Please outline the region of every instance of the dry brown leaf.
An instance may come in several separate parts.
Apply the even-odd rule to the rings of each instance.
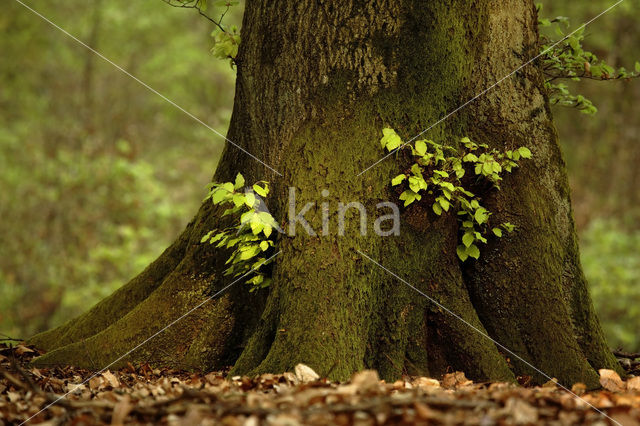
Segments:
[[[130,401],[130,397],[126,394],[122,399],[115,404],[112,415],[111,424],[113,426],[123,426],[126,418],[130,412],[133,407]]]
[[[422,388],[438,388],[440,387],[440,383],[438,380],[426,377],[420,377],[416,379],[414,383],[417,387]]]
[[[377,371],[373,370],[364,370],[353,375],[351,382],[353,385],[357,387],[359,392],[363,393],[368,392],[379,389],[381,384]]]
[[[7,392],[7,396],[9,400],[11,403],[15,403],[21,399],[21,394],[18,392],[13,392],[9,391],[11,392]]]
[[[307,383],[315,381],[319,379],[320,377],[312,368],[304,364],[299,364],[295,366],[294,370],[296,377],[299,381],[303,383]]]
[[[108,370],[104,372],[101,375],[112,388],[116,388],[120,387],[120,382],[118,378],[111,372]]]
[[[634,377],[630,379],[626,382],[626,387],[628,391],[640,391],[640,376],[636,377]]]
[[[625,390],[625,384],[620,377],[615,371],[607,369],[599,369],[600,379],[600,383],[603,387],[603,388],[612,392],[619,392]]]
[[[538,411],[526,401],[513,397],[508,399],[505,405],[504,411],[510,416],[515,424],[535,424],[538,420]]]
[[[31,353],[35,352],[35,351],[23,345],[19,345],[14,348],[16,355],[23,355],[26,353]]]
[[[470,385],[473,383],[471,380],[467,379],[464,373],[459,371],[457,372],[445,374],[442,381],[442,385],[446,388],[456,388]]]
[[[586,391],[586,385],[583,383],[579,382],[577,383],[576,383],[572,386],[571,391],[575,394],[579,396],[579,395],[583,395]]]
[[[100,389],[103,382],[103,378],[97,376],[91,378],[88,383],[90,390],[95,391]]]
[[[438,418],[438,413],[433,410],[424,404],[419,402],[414,403],[414,408],[416,412],[417,417],[423,420],[434,419]]]

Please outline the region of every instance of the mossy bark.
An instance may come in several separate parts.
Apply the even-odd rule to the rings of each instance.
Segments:
[[[565,172],[539,70],[529,65],[424,135],[441,143],[451,143],[465,135],[503,149],[527,145],[536,158],[505,179],[501,190],[485,196],[499,220],[509,220],[519,228],[511,237],[489,242],[479,261],[461,265],[455,254],[458,234],[456,218],[451,215],[439,217],[419,203],[403,211],[400,236],[379,237],[373,232],[374,219],[387,212],[377,209],[379,201],[398,201],[388,182],[400,170],[402,157],[391,157],[359,176],[360,172],[382,157],[378,142],[381,128],[390,125],[407,138],[415,135],[535,55],[538,50],[535,9],[531,1],[413,1],[369,0],[273,2],[264,0],[248,2],[243,23],[234,109],[228,137],[280,172],[281,176],[228,144],[213,180],[229,181],[240,171],[250,181],[269,180],[274,189],[267,202],[273,214],[284,222],[288,212],[289,188],[295,188],[297,212],[308,202],[314,204],[305,217],[317,235],[307,235],[299,225],[295,236],[280,235],[271,289],[251,293],[238,284],[117,362],[147,361],[211,370],[234,364],[232,373],[282,372],[302,361],[328,377],[343,379],[363,368],[376,368],[389,380],[404,373],[438,375],[450,369],[462,370],[474,379],[511,380],[526,373],[539,382],[546,380],[527,363],[567,384],[580,381],[597,386],[596,368],[618,368],[604,341],[581,271]],[[198,243],[202,235],[219,224],[219,211],[205,204],[177,242],[142,274],[86,314],[57,329],[35,337],[34,344],[51,351],[38,360],[39,364],[73,364],[96,368],[112,362],[205,299],[209,288],[220,289],[230,282],[219,274],[228,254]],[[361,232],[357,209],[347,210],[344,235],[338,235],[338,203],[362,202],[368,217],[365,235]],[[368,260],[361,252],[374,259],[422,292],[428,299]],[[526,363],[506,354],[487,335],[517,353]],[[322,233],[325,206],[329,210],[328,232]]]

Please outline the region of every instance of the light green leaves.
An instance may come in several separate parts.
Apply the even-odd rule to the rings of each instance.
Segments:
[[[503,152],[489,147],[487,143],[477,143],[464,136],[456,148],[429,140],[420,140],[413,143],[411,153],[416,161],[410,166],[410,172],[397,175],[390,181],[393,186],[405,185],[405,189],[399,197],[406,207],[425,198],[436,216],[440,216],[452,210],[456,211],[460,226],[461,243],[456,250],[458,256],[463,262],[469,258],[477,259],[480,255],[479,245],[488,243],[486,236],[490,234],[498,238],[503,237],[503,231],[512,232],[515,228],[513,224],[507,223],[491,226],[491,212],[480,204],[480,197],[470,190],[465,188],[462,179],[469,172],[491,183],[494,190],[499,190],[499,183],[504,172],[508,173],[517,168],[521,159],[528,159],[532,157],[531,151],[526,146]],[[402,146],[402,141],[393,129],[385,127],[381,141],[382,148],[391,151]]]
[[[585,37],[584,26],[577,31],[565,35],[565,28],[569,27],[568,18],[560,16],[552,19],[541,18],[538,25],[543,28],[541,37],[542,41],[541,52],[544,74],[546,78],[545,85],[548,91],[551,105],[557,105],[575,108],[586,114],[593,114],[598,111],[590,100],[581,95],[573,95],[561,80],[568,80],[579,81],[583,78],[602,80],[627,79],[640,77],[640,63],[636,64],[634,72],[629,72],[623,67],[616,69],[597,57],[594,53],[584,49],[582,43]],[[550,34],[548,28],[555,24],[555,34]],[[558,38],[561,42],[555,42]]]
[[[415,150],[418,155],[423,156],[426,154],[427,148],[425,141],[421,140],[415,142],[414,147]]]
[[[235,179],[234,189],[239,189],[243,187],[245,183],[245,180],[243,176],[239,173],[238,173]]]
[[[519,153],[521,158],[528,159],[532,158],[532,154],[530,150],[526,147],[521,147],[517,149]]]
[[[237,55],[240,42],[240,35],[234,27],[231,31],[224,31],[220,30],[213,33],[212,34],[214,41],[211,51],[214,56],[219,59],[229,59],[233,60]]]
[[[412,203],[417,200],[421,200],[421,195],[411,190],[405,190],[399,197],[400,200],[404,200],[404,206],[406,207]]]
[[[462,241],[465,247],[469,247],[475,240],[475,236],[474,232],[472,232],[466,231],[462,238]]]
[[[476,259],[478,259],[480,255],[480,251],[478,247],[472,244],[468,247],[464,245],[458,245],[456,252],[460,260],[465,261],[470,257]]]
[[[252,187],[255,192],[256,193],[262,197],[266,197],[268,194],[268,186],[261,187],[260,185],[256,184],[255,183]]]
[[[402,141],[399,135],[392,129],[388,128],[384,128],[382,132],[383,132],[383,136],[380,141],[383,149],[385,148],[389,151],[393,150],[400,147],[402,145]]]
[[[238,215],[239,219],[238,224],[222,230],[212,230],[202,237],[201,243],[209,242],[221,248],[234,249],[226,262],[228,266],[224,273],[225,275],[240,276],[253,272],[256,274],[246,282],[253,285],[252,290],[269,286],[270,278],[265,277],[260,268],[266,264],[265,258],[259,257],[264,253],[273,248],[275,244],[271,237],[273,230],[277,225],[274,218],[268,212],[255,210],[258,206],[256,195],[250,191],[241,192],[246,183],[244,177],[238,172],[234,182],[219,183],[213,183],[209,185],[209,194],[207,198],[217,205],[230,204],[234,206],[226,210],[223,215]],[[262,197],[266,197],[269,192],[268,182],[261,181],[252,186],[253,190]]]
[[[404,173],[393,178],[391,182],[393,186],[397,186],[405,180],[407,176]]]

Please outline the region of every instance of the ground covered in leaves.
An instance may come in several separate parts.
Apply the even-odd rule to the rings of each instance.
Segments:
[[[547,424],[640,425],[640,362],[633,359],[640,354],[618,354],[630,375],[624,382],[611,370],[601,370],[602,391],[586,392],[583,385],[575,384],[572,390],[579,398],[551,383],[538,387],[517,386],[505,383],[473,383],[460,372],[449,373],[440,380],[422,377],[408,377],[394,383],[384,383],[373,370],[358,373],[347,383],[338,383],[319,378],[309,367],[298,365],[294,372],[277,375],[266,374],[258,377],[228,377],[222,373],[201,374],[181,371],[152,369],[149,365],[132,366],[119,371],[104,371],[99,374],[72,368],[37,369],[27,365],[38,353],[31,347],[0,345],[0,425],[19,424],[27,420],[33,424],[111,425],[134,424],[207,425],[262,425],[335,424],[340,425],[423,424],[506,425]]]

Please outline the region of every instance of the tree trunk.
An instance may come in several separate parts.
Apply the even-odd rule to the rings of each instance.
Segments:
[[[343,379],[362,368],[375,368],[388,380],[405,373],[437,376],[448,370],[462,370],[477,380],[513,380],[520,375],[531,375],[536,383],[548,380],[530,365],[567,384],[579,381],[598,386],[596,368],[619,368],[604,339],[580,267],[566,174],[539,69],[526,67],[424,135],[441,143],[452,143],[463,135],[501,149],[528,146],[535,155],[484,199],[500,220],[518,225],[515,233],[486,245],[478,261],[461,264],[455,254],[458,232],[456,215],[437,216],[419,203],[403,210],[400,236],[376,237],[370,219],[366,235],[361,235],[355,209],[347,217],[345,236],[338,235],[336,214],[331,216],[328,235],[320,235],[323,202],[335,211],[339,202],[359,201],[365,205],[369,219],[380,216],[375,203],[397,199],[388,182],[402,169],[395,155],[357,176],[382,156],[379,143],[381,127],[390,126],[409,139],[535,55],[539,51],[535,9],[530,0],[464,2],[368,0],[278,2],[257,0],[248,2],[243,23],[234,109],[228,137],[282,173],[282,177],[228,144],[213,180],[230,182],[239,171],[250,181],[269,180],[274,188],[267,201],[275,218],[286,220],[289,187],[295,187],[297,211],[308,201],[316,204],[305,216],[318,235],[298,231],[295,237],[280,234],[272,287],[252,293],[238,284],[116,363],[151,361],[155,363],[209,370],[234,365],[232,373],[282,372],[301,362],[332,378]],[[176,242],[139,276],[84,315],[56,329],[34,337],[32,342],[50,351],[36,362],[41,365],[70,364],[98,369],[110,363],[203,300],[209,288],[221,289],[230,282],[220,274],[227,254],[198,241],[219,222],[219,211],[206,202]],[[360,255],[361,251],[461,317],[465,324]],[[480,333],[487,334],[528,362],[524,363]]]

